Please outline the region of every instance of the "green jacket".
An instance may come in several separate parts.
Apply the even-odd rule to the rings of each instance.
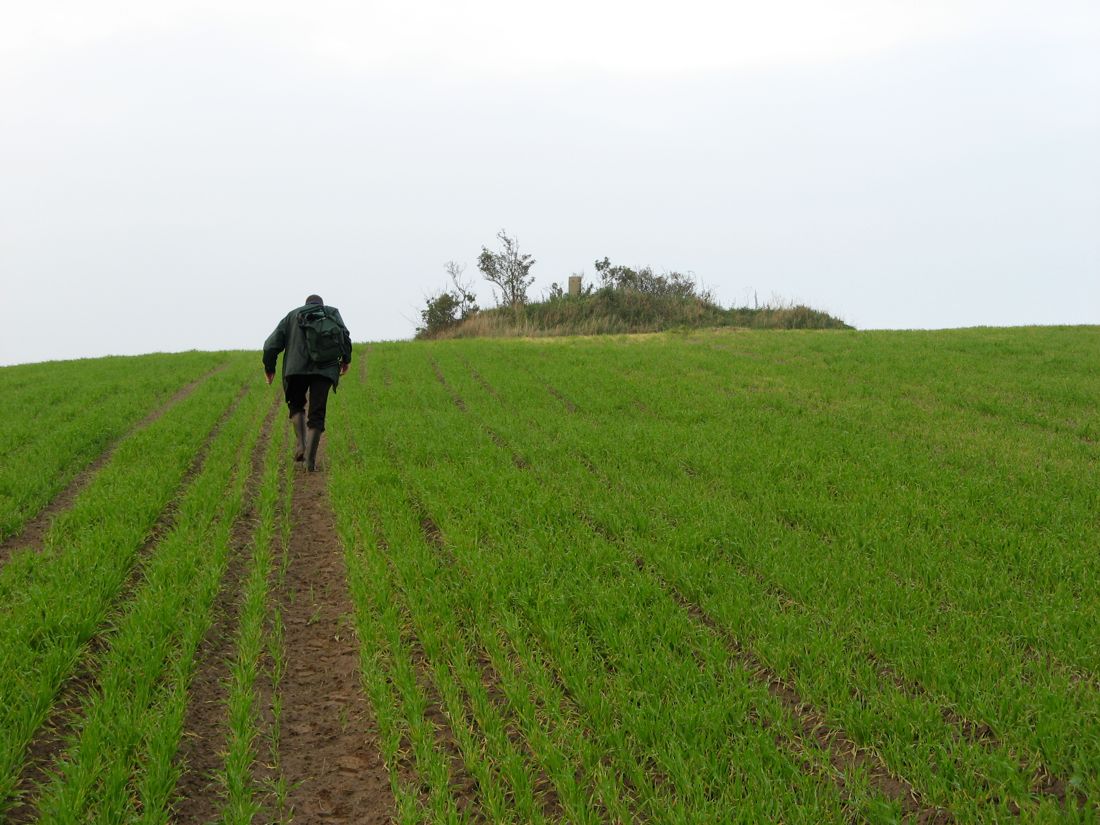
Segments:
[[[340,315],[339,310],[334,307],[326,307],[332,314],[344,332],[344,351],[339,361],[322,365],[314,363],[310,358],[304,332],[298,325],[298,316],[300,312],[318,306],[313,304],[294,309],[283,318],[265,342],[263,352],[263,363],[266,374],[274,374],[279,353],[286,351],[283,359],[282,378],[285,389],[287,377],[298,375],[321,375],[331,379],[334,389],[338,385],[341,363],[351,364],[352,356],[352,348],[350,334]]]

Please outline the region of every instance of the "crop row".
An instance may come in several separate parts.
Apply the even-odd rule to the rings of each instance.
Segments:
[[[716,370],[717,387],[692,374],[691,437],[660,438],[660,422],[685,411],[675,401],[676,377],[666,395],[639,384],[633,391],[654,413],[636,428],[621,425],[613,443],[589,431],[576,440],[577,449],[598,449],[599,463],[614,477],[631,480],[631,490],[614,498],[599,494],[602,481],[589,477],[590,503],[604,522],[636,533],[640,547],[651,539],[660,549],[653,560],[690,592],[694,587],[729,624],[759,634],[786,655],[760,650],[774,669],[798,676],[821,706],[834,709],[834,721],[875,744],[896,770],[932,790],[954,810],[1001,804],[1011,811],[1037,798],[1040,807],[1078,800],[1095,777],[1097,716],[1095,686],[1077,670],[1057,667],[989,633],[993,609],[1015,621],[1057,626],[1096,609],[1095,601],[1030,612],[1027,588],[1008,604],[993,602],[968,615],[968,606],[944,604],[942,593],[959,582],[973,593],[975,579],[997,582],[1001,568],[958,563],[958,549],[944,555],[913,526],[929,522],[929,513],[912,514],[928,504],[906,487],[895,494],[892,482],[908,482],[923,442],[905,442],[901,456],[876,457],[876,449],[905,423],[891,414],[876,434],[874,409],[861,413],[863,428],[847,439],[841,411],[831,407],[814,416],[805,402],[780,418],[760,414],[753,400],[739,404],[720,390],[729,375]],[[567,385],[578,407],[596,411],[609,397],[630,402],[631,391],[615,378],[610,389],[593,370],[584,382]],[[1078,656],[1096,652],[1087,631],[1066,639],[1040,631],[1034,644],[1054,643]],[[759,589],[787,615],[779,627],[758,626],[767,604],[752,605],[751,596]],[[900,585],[905,563],[922,562],[938,586]],[[959,519],[950,523],[952,536],[983,541],[983,518]],[[1089,559],[1086,543],[1050,545],[1048,552],[1068,564]],[[724,467],[714,460],[733,431],[745,433]],[[525,412],[538,413],[531,401],[539,376],[516,391]],[[876,692],[893,715],[878,721],[868,718]],[[874,741],[874,725],[896,738],[894,745]],[[970,478],[950,479],[953,488],[966,494]],[[1005,502],[1015,501],[1012,479],[1003,484]],[[688,566],[674,576],[670,567],[678,554]],[[792,381],[804,395],[813,373]],[[1072,497],[1076,484],[1057,481],[1060,491]],[[823,654],[810,659],[815,634]],[[600,426],[599,413],[590,413],[588,424]],[[1070,444],[1084,460],[1086,445]],[[734,599],[731,587],[745,590]]]
[[[235,650],[231,661],[225,705],[226,743],[222,768],[217,775],[223,794],[221,821],[229,824],[254,822],[272,797],[266,821],[285,816],[286,785],[279,766],[279,751],[281,704],[278,691],[286,663],[281,614],[272,595],[286,575],[292,467],[287,458],[289,430],[280,426],[277,434],[270,438],[264,458],[262,479],[256,502],[257,520],[250,546],[251,553],[239,597]],[[266,763],[271,780],[265,784],[261,762]]]
[[[12,536],[86,466],[150,412],[158,409],[173,393],[226,364],[226,355],[213,353],[188,353],[179,355],[114,358],[10,367],[0,371],[0,412],[3,416],[8,447],[0,471],[0,542]]]
[[[346,392],[347,463],[333,469],[333,484],[353,571],[366,570],[357,593],[368,685],[389,732],[388,756],[409,817],[426,805],[437,816],[459,816],[463,783],[475,782],[490,816],[529,817],[568,809],[568,819],[644,816],[666,821],[723,815],[774,818],[940,816],[1084,817],[1099,794],[1095,617],[1095,543],[1092,429],[1095,419],[1060,373],[1041,379],[973,362],[973,344],[944,352],[903,351],[893,338],[868,351],[862,338],[806,335],[780,346],[763,337],[703,336],[649,346],[636,342],[517,344],[491,342],[372,348],[365,383]],[[1059,343],[1043,339],[1014,356],[1056,361]],[[427,796],[401,775],[434,777]],[[585,766],[570,782],[560,764]],[[503,724],[512,747],[493,737]],[[891,384],[885,372],[913,378]],[[433,707],[447,720],[442,736]]]
[[[22,821],[33,807],[43,822],[119,821],[139,815],[145,821],[163,821],[178,772],[175,757],[195,651],[208,626],[212,601],[221,583],[232,525],[240,512],[252,449],[270,398],[242,387],[252,365],[239,358],[227,369],[212,376],[163,416],[124,439],[68,510],[56,516],[40,551],[16,555],[0,570],[3,616],[0,625],[0,805]]]
[[[1100,599],[1098,446],[1100,374],[1092,329],[917,333],[704,334],[532,342],[472,341],[371,345],[331,405],[323,475],[297,478],[273,392],[258,391],[253,356],[195,355],[148,358],[145,372],[112,361],[0,372],[7,405],[55,399],[38,420],[63,437],[56,444],[24,422],[15,467],[48,453],[43,480],[7,511],[9,540],[53,497],[43,535],[0,562],[0,819],[53,822],[286,821],[324,773],[292,739],[308,729],[320,760],[364,766],[350,685],[321,679],[304,657],[333,662],[347,654],[338,612],[348,609],[327,565],[336,540],[315,532],[328,507],[317,479],[328,481],[353,608],[363,689],[372,708],[397,810],[400,822],[549,822],[1096,821],[1100,814]],[[333,695],[314,704],[309,686]],[[282,706],[285,694],[310,707]]]
[[[465,769],[476,778],[487,818],[525,820],[563,806],[570,822],[642,817],[674,822],[723,817],[734,809],[746,820],[788,818],[803,821],[837,818],[843,803],[834,785],[820,778],[828,769],[827,755],[805,738],[769,691],[744,668],[731,666],[725,642],[693,622],[632,564],[576,517],[571,504],[500,450],[492,438],[470,426],[467,415],[415,372],[397,373],[392,385],[401,389],[370,404],[370,419],[354,421],[358,454],[370,457],[348,479],[360,479],[387,456],[399,457],[405,471],[383,468],[356,496],[334,501],[339,514],[351,511],[340,502],[376,497],[384,545],[364,530],[354,545],[375,560],[369,581],[390,581],[407,606],[412,630],[429,660],[421,680],[400,676],[407,668],[375,661],[377,683],[405,686],[406,700],[390,702],[388,715],[409,725],[410,747],[426,770],[428,760],[415,745],[416,714],[437,690],[457,739],[470,738],[463,752]],[[511,723],[524,744],[513,754],[492,732]],[[850,796],[869,806],[883,803],[856,775]],[[494,786],[502,782],[515,804],[507,809],[493,808]],[[481,691],[511,681],[500,703],[486,702]],[[389,422],[388,437],[371,436],[371,421]],[[363,598],[376,606],[401,602],[381,593]],[[458,692],[449,687],[445,673],[466,674]],[[478,680],[472,662],[499,662]],[[553,792],[530,796],[543,775]],[[403,640],[390,635],[387,655],[394,655]],[[384,578],[379,555],[394,567]],[[536,685],[546,694],[526,695]]]

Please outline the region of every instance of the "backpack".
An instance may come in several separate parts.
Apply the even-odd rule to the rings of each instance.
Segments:
[[[344,352],[344,333],[342,327],[334,318],[330,308],[317,305],[313,308],[301,311],[298,316],[298,326],[303,330],[310,359],[316,365],[326,365],[340,360]]]

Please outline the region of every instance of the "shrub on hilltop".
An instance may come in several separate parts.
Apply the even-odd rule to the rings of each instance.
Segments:
[[[525,255],[520,279],[523,290],[497,292],[498,307],[469,311],[459,316],[457,309],[461,295],[470,296],[469,287],[455,289],[434,297],[422,314],[426,324],[417,330],[417,338],[444,338],[582,335],[637,333],[689,328],[730,327],[790,329],[847,329],[849,325],[825,312],[802,305],[790,304],[723,308],[710,291],[700,286],[692,274],[674,271],[658,273],[648,266],[637,269],[613,263],[606,257],[594,264],[600,279],[600,286],[588,285],[577,294],[570,294],[555,282],[541,301],[530,301],[526,295],[530,265],[535,262]],[[502,231],[503,255],[515,250]],[[434,324],[429,321],[430,312],[441,309],[443,318]],[[500,271],[490,267],[486,277],[498,287],[500,279],[487,277]],[[493,254],[483,249],[482,258]]]
[[[510,307],[483,310],[435,335],[421,337],[444,338],[620,334],[664,331],[689,328],[734,327],[765,329],[846,329],[850,327],[840,320],[822,311],[801,305],[764,306],[757,308],[726,308],[694,298],[661,296],[603,288],[582,296],[556,295],[526,305],[518,319]]]

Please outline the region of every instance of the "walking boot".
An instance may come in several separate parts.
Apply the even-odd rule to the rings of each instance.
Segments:
[[[291,420],[297,439],[294,451],[294,461],[299,462],[304,461],[306,450],[306,421],[304,412],[300,412],[292,415]]]
[[[316,457],[320,440],[321,439],[322,431],[310,428],[309,427],[307,437],[307,448],[306,452],[307,458],[307,469],[310,473],[316,471]]]

